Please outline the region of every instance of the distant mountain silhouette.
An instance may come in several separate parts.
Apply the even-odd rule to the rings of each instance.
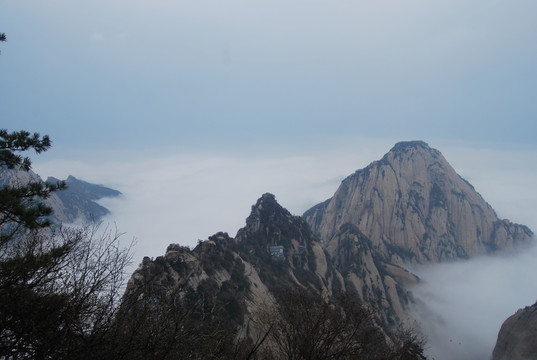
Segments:
[[[116,197],[122,195],[119,191],[100,185],[93,184],[76,178],[70,175],[65,181],[67,185],[67,190],[58,191],[55,195],[60,199],[61,203],[56,205],[55,213],[62,213],[64,217],[63,221],[72,222],[77,220],[90,221],[97,221],[111,212],[96,202],[98,199],[109,197]],[[59,180],[50,176],[45,182],[58,182]],[[57,208],[59,205],[60,209]]]
[[[64,223],[71,223],[78,220],[83,222],[94,221],[98,221],[111,212],[107,209],[99,204],[95,201],[105,197],[116,197],[122,195],[119,191],[105,187],[106,186],[92,184],[78,179],[70,175],[66,180],[67,189],[58,191],[51,194],[44,202],[53,209],[53,213],[52,217],[55,222]],[[15,186],[27,184],[29,182],[43,182],[40,176],[31,170],[29,171],[23,171],[1,167],[0,170],[0,186],[6,185]],[[50,176],[46,181],[54,183],[60,181]]]

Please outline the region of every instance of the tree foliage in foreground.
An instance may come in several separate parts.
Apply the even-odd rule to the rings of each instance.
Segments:
[[[200,259],[212,264],[213,273],[222,266],[232,270],[230,279],[220,284],[210,276],[190,287],[190,275],[184,276],[183,287],[170,287],[174,282],[165,259],[159,258],[138,275],[142,276],[141,286],[121,296],[124,283],[124,270],[131,259],[130,248],[121,247],[119,234],[112,229],[100,229],[96,224],[77,227],[52,227],[46,217],[52,212],[43,202],[51,193],[63,188],[62,184],[42,185],[30,182],[25,184],[3,184],[0,191],[0,359],[260,359],[287,359],[304,360],[327,359],[384,359],[389,360],[424,359],[422,342],[411,332],[403,332],[391,339],[387,338],[376,324],[371,313],[354,296],[344,293],[325,299],[317,292],[287,287],[275,292],[277,302],[260,310],[257,318],[244,318],[248,294],[245,285],[243,262],[231,253],[207,253],[200,247]],[[32,149],[39,153],[51,147],[49,138],[26,132],[9,133],[3,129],[0,133],[0,167],[28,172],[32,162],[19,154]],[[250,325],[258,327],[257,335],[251,339]],[[187,271],[192,271],[185,264],[179,263]]]
[[[0,42],[4,42],[7,41],[7,37],[6,37],[5,33],[0,33]],[[0,53],[1,55],[1,50]]]
[[[261,353],[264,359],[322,360],[327,359],[339,360],[348,359],[371,360],[407,360],[420,360],[425,359],[422,340],[411,330],[400,331],[391,338],[387,337],[375,321],[373,313],[353,294],[342,292],[334,295],[329,299],[324,299],[319,293],[298,287],[292,288],[285,287],[276,292],[276,304],[261,309],[258,316],[265,329],[271,329],[268,335],[269,341]]]
[[[92,358],[92,351],[108,346],[107,338],[119,305],[120,291],[124,277],[123,271],[130,260],[130,248],[121,248],[118,233],[110,229],[102,231],[95,224],[81,227],[50,227],[51,223],[47,218],[53,211],[42,202],[53,192],[64,188],[66,184],[45,184],[35,181],[10,183],[3,180],[0,193],[0,359],[83,359]],[[29,158],[21,156],[22,151],[34,150],[39,153],[50,148],[50,139],[23,131],[10,133],[0,129],[0,166],[3,172],[10,171],[28,172],[32,166]]]
[[[13,238],[29,231],[45,228],[51,225],[49,217],[53,210],[42,202],[55,191],[65,189],[65,182],[51,183],[46,183],[39,181],[31,181],[24,183],[17,181],[17,172],[28,172],[31,168],[31,162],[29,158],[20,154],[32,150],[39,154],[49,149],[52,143],[47,135],[42,137],[37,133],[31,134],[26,131],[9,132],[4,129],[0,129],[0,167],[4,171],[11,171],[14,175],[10,183],[4,178],[4,183],[0,190],[0,244],[7,243]]]
[[[0,261],[0,358],[25,359],[83,359],[92,358],[92,353],[107,346],[107,339],[119,302],[124,276],[123,270],[130,260],[129,248],[121,248],[119,240],[119,234],[111,230],[101,232],[97,225],[87,225],[83,227],[63,227],[52,233],[43,231],[27,235],[11,247],[3,249]]]

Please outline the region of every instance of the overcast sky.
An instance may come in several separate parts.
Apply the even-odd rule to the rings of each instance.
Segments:
[[[333,194],[342,178],[380,158],[398,141],[420,139],[438,149],[462,176],[468,179],[501,216],[537,229],[537,20],[537,1],[463,0],[440,1],[288,0],[105,0],[0,0],[0,32],[6,33],[8,41],[0,44],[0,127],[12,130],[24,129],[50,135],[55,146],[45,154],[34,158],[35,170],[42,176],[64,178],[68,175],[114,187],[124,193],[123,199],[103,202],[112,210],[119,229],[138,239],[136,258],[162,255],[170,242],[192,245],[220,230],[235,235],[258,197],[265,192],[273,192],[281,204],[297,215]],[[505,314],[492,309],[500,318]]]
[[[501,1],[497,0],[403,1],[223,0],[94,0],[90,1],[48,0],[0,0],[0,32],[5,32],[9,41],[0,45],[0,105],[3,127],[29,129],[52,135],[57,151],[92,150],[96,148],[142,148],[166,145],[201,146],[231,142],[242,144],[277,139],[286,142],[319,136],[348,134],[422,140],[449,139],[490,144],[536,146],[537,128],[537,21],[537,3],[533,0]]]

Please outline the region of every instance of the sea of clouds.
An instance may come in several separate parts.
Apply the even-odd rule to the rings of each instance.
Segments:
[[[84,180],[109,186],[121,191],[124,196],[114,199],[105,199],[100,202],[113,212],[106,221],[113,222],[126,237],[136,239],[134,267],[146,256],[155,257],[163,254],[170,242],[192,247],[218,231],[228,232],[231,237],[243,226],[252,206],[264,192],[274,193],[280,204],[297,216],[312,206],[332,196],[342,179],[373,161],[380,159],[395,143],[389,139],[372,140],[344,139],[336,143],[314,144],[300,144],[294,147],[254,148],[242,153],[223,147],[218,151],[157,151],[133,154],[96,153],[83,159],[52,159],[35,163],[34,169],[43,177],[52,176],[63,178],[70,174]],[[537,299],[537,246],[521,252],[491,257],[481,257],[466,261],[415,268],[422,281],[413,291],[418,306],[417,311],[427,338],[429,355],[436,359],[489,359],[501,323],[518,309],[534,303]],[[537,157],[534,151],[525,149],[495,149],[431,143],[431,147],[438,148],[461,176],[468,180],[501,217],[537,229]]]
[[[418,286],[412,289],[414,296],[417,301],[416,310],[428,342],[428,355],[434,359],[490,359],[500,327],[505,319],[520,309],[537,302],[537,245],[506,254],[479,257],[466,261],[425,266],[413,269],[422,281]]]

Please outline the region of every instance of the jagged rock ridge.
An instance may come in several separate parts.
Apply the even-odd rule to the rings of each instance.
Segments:
[[[330,243],[341,227],[347,224],[354,225],[373,242],[372,247],[387,260],[393,263],[413,262],[420,263],[436,262],[474,256],[506,248],[531,239],[532,233],[527,227],[499,219],[492,208],[470,184],[459,176],[438,150],[433,149],[421,141],[399,142],[381,159],[347,177],[341,184],[333,197],[305,212],[303,216],[323,242]],[[327,245],[331,250],[336,247]]]
[[[297,286],[305,288],[327,297],[340,291],[354,293],[364,304],[369,304],[378,316],[378,323],[388,329],[396,328],[405,314],[401,304],[408,303],[410,294],[401,284],[415,283],[418,278],[396,265],[387,265],[372,252],[369,240],[354,227],[350,226],[341,230],[338,239],[341,243],[337,256],[330,257],[322,242],[312,232],[308,225],[301,217],[292,215],[278,203],[273,194],[265,194],[253,205],[245,227],[239,230],[234,239],[223,233],[215,234],[192,250],[178,245],[170,245],[165,256],[154,259],[145,258],[139,269],[135,271],[127,288],[127,293],[136,293],[149,282],[163,288],[162,292],[171,292],[179,288],[186,292],[204,288],[208,279],[212,280],[212,293],[226,293],[225,298],[234,297],[239,303],[236,308],[242,308],[240,320],[248,314],[254,314],[259,305],[274,302],[279,289]],[[271,253],[273,247],[282,247],[282,255]],[[243,289],[229,295],[229,289]]]
[[[147,283],[157,283],[168,292],[180,288],[198,292],[211,280],[211,291],[225,298],[233,297],[238,303],[235,309],[240,309],[240,317],[234,317],[235,321],[244,320],[247,314],[252,314],[260,304],[277,301],[275,295],[277,288],[295,285],[318,292],[327,298],[341,290],[354,294],[378,314],[378,320],[387,330],[413,320],[408,306],[413,302],[410,288],[420,280],[402,267],[406,262],[427,263],[474,256],[530,241],[532,233],[527,227],[498,219],[495,213],[470,184],[458,175],[438,151],[430,148],[425,142],[399,142],[380,160],[346,178],[333,197],[309,210],[301,217],[294,216],[278,204],[273,194],[265,194],[253,205],[245,227],[239,230],[235,238],[219,232],[192,250],[175,245],[170,246],[165,256],[153,260],[146,258],[140,268],[135,272],[126,292],[134,293]],[[158,267],[160,275],[154,273]]]

